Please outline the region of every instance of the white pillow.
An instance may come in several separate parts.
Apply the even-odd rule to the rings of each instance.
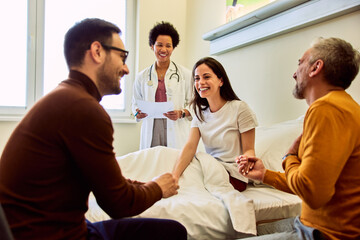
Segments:
[[[285,172],[282,168],[282,158],[285,154],[295,139],[301,134],[302,130],[304,115],[296,119],[279,123],[268,127],[256,127],[255,146],[255,150],[256,156],[262,160],[266,168],[275,171]]]

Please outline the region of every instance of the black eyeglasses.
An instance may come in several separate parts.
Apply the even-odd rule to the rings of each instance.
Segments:
[[[104,48],[114,50],[119,51],[125,54],[122,56],[123,62],[124,65],[128,56],[129,52],[125,50],[112,46],[111,46],[101,43],[101,44]]]

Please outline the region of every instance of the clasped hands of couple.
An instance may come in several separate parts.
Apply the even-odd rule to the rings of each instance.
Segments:
[[[248,178],[253,180],[257,180],[263,182],[266,170],[262,160],[261,159],[254,156],[251,156],[241,155],[235,158],[236,162],[238,165],[239,173]],[[300,141],[302,137],[302,133],[301,135],[297,137],[285,155],[286,156],[290,155],[294,155],[298,156],[298,152]]]
[[[263,182],[264,177],[265,175],[266,169],[261,159],[254,156],[241,155],[236,158],[236,162],[238,165],[239,172],[246,177],[253,180],[257,180]],[[170,173],[166,173],[162,175],[154,178],[153,181],[157,182],[163,193],[163,197],[166,198],[177,194],[179,187],[178,182],[178,178],[174,176]],[[297,155],[302,134],[293,142],[293,143],[287,152],[285,156],[290,154],[291,155]]]

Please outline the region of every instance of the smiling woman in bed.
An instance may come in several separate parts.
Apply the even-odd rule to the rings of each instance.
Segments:
[[[196,116],[192,121],[191,128],[188,140],[181,152],[173,170],[174,177],[178,180],[193,158],[197,149],[198,144],[201,136],[207,153],[211,155],[221,162],[229,174],[229,179],[234,188],[240,191],[246,190],[247,180],[238,171],[235,159],[238,155],[243,154],[250,156],[254,156],[255,128],[257,124],[256,116],[246,103],[238,98],[231,86],[230,82],[223,66],[217,60],[207,57],[198,61],[193,68],[192,74],[194,82],[194,95],[191,104]]]

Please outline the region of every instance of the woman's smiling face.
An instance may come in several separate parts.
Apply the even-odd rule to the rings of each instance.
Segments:
[[[173,49],[172,39],[170,36],[166,35],[159,35],[156,40],[154,45],[151,47],[154,52],[158,62],[170,62],[170,58],[174,48]]]
[[[194,78],[196,91],[199,93],[200,97],[205,98],[216,96],[220,96],[220,88],[223,84],[222,79],[218,78],[211,68],[207,66],[207,65],[203,63],[203,64],[199,65],[195,70]]]

